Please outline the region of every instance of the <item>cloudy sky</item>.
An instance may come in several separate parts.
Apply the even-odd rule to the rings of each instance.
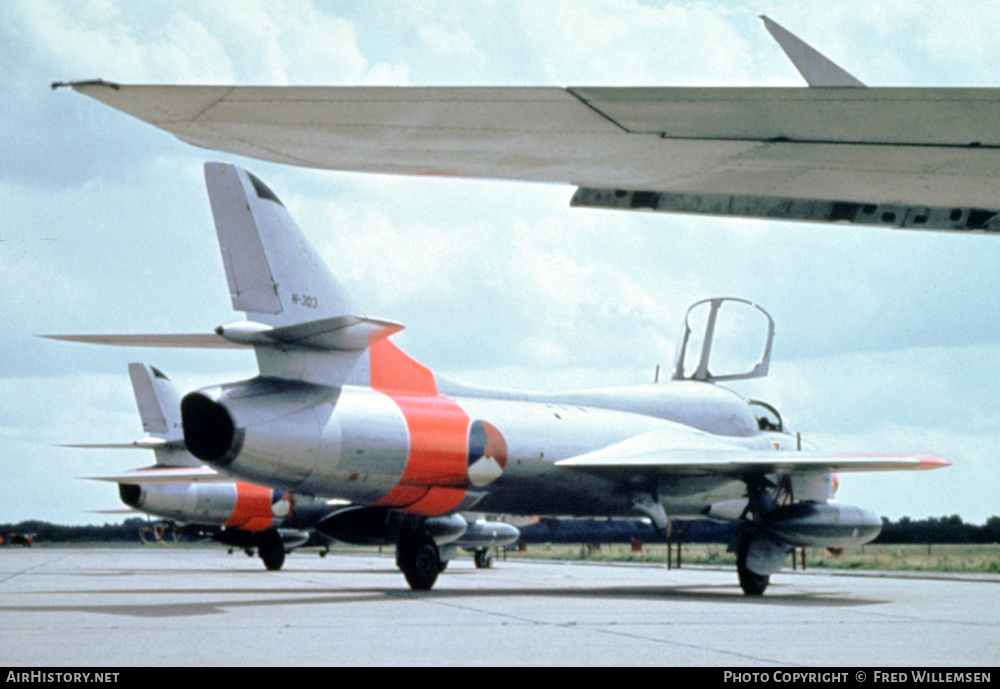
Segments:
[[[699,298],[732,294],[767,307],[778,323],[771,376],[737,388],[779,406],[789,427],[825,450],[927,451],[952,459],[954,467],[934,472],[842,476],[839,497],[892,518],[956,515],[976,524],[1000,512],[996,450],[1000,445],[1000,237],[570,209],[571,187],[482,181],[410,179],[295,169],[200,150],[67,89],[50,91],[50,82],[95,78],[129,83],[293,85],[803,85],[757,17],[766,13],[870,86],[998,86],[1000,5],[961,0],[932,4],[898,0],[641,2],[637,0],[514,2],[385,1],[163,2],[8,0],[0,4],[0,209],[0,522],[40,519],[62,523],[91,523],[117,519],[88,512],[119,506],[114,486],[76,478],[144,466],[153,460],[141,452],[69,450],[58,443],[132,440],[142,435],[125,366],[134,360],[161,367],[184,389],[253,375],[255,361],[245,352],[216,353],[108,348],[40,340],[36,334],[92,332],[201,332],[234,320],[202,178],[202,163],[215,159],[245,165],[272,186],[367,313],[407,324],[394,340],[424,364],[470,382],[549,389],[648,382],[657,365],[668,367],[686,306]]]

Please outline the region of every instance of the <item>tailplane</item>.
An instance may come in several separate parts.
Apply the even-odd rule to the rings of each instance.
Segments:
[[[146,364],[129,363],[129,373],[145,436],[131,443],[71,444],[65,447],[92,449],[134,449],[153,450],[156,465],[120,474],[93,476],[87,478],[118,483],[121,487],[121,498],[133,508],[138,497],[139,484],[162,484],[206,482],[223,482],[232,480],[205,466],[188,451],[184,442],[180,411],[180,394],[176,387],[160,370]]]

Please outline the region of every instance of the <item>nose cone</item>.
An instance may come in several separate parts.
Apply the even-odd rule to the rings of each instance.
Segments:
[[[185,396],[181,403],[182,426],[186,446],[189,452],[202,461],[220,467],[225,467],[232,463],[241,448],[243,432],[236,426],[227,408],[222,404],[199,392],[194,392]]]

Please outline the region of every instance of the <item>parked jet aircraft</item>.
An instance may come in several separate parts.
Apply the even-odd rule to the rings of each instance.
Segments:
[[[220,384],[186,394],[180,404],[184,445],[191,454],[221,472],[277,490],[351,501],[356,507],[322,520],[331,535],[348,534],[355,540],[396,543],[397,563],[413,589],[431,589],[442,567],[442,552],[472,531],[461,511],[523,515],[648,516],[663,530],[671,517],[720,519],[738,524],[737,553],[740,584],[748,595],[760,595],[792,546],[844,547],[868,542],[882,525],[876,514],[834,501],[834,472],[937,468],[949,462],[930,455],[827,454],[800,447],[770,405],[741,398],[715,382],[767,375],[774,324],[760,307],[739,300],[710,298],[689,311],[670,383],[561,393],[532,393],[480,388],[449,380],[411,359],[388,339],[403,326],[364,315],[309,244],[278,197],[263,181],[233,165],[210,163],[204,166],[207,186],[234,310],[245,312],[245,318],[204,335],[113,335],[59,336],[63,339],[107,344],[196,347],[253,347],[260,375],[248,380]],[[725,370],[726,360],[716,355],[725,321],[742,310],[754,315],[763,333],[760,360],[743,370]],[[177,479],[204,478],[206,469],[173,470]]]
[[[311,541],[332,542],[334,534],[341,540],[351,542],[354,534],[337,527],[358,508],[344,501],[319,499],[311,495],[282,491],[242,482],[208,469],[185,448],[182,430],[179,392],[166,375],[154,367],[132,362],[128,367],[134,394],[146,437],[130,444],[75,445],[90,448],[134,448],[153,449],[156,459],[155,466],[117,475],[92,478],[118,483],[121,500],[132,508],[185,525],[198,525],[200,532],[223,544],[239,547],[250,552],[255,549],[268,570],[279,570],[284,564],[286,553]],[[473,551],[477,567],[489,567],[491,548],[515,542],[520,534],[514,526],[475,519],[461,538],[450,544],[445,561],[461,548]]]

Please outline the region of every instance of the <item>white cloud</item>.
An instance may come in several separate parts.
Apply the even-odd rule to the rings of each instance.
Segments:
[[[419,35],[425,47],[439,57],[464,61],[470,67],[482,64],[484,57],[477,47],[474,39],[469,32],[462,29],[450,29],[442,26],[425,24],[418,28]]]
[[[685,6],[666,3],[657,5],[630,0],[602,0],[583,4],[569,0],[519,4],[517,15],[527,38],[534,48],[532,59],[538,60],[555,84],[578,83],[609,85],[664,85],[664,76],[669,75],[671,85],[682,85],[695,80],[701,85],[716,83],[736,84],[745,81],[748,63],[745,37],[735,30],[724,13],[704,5]]]

